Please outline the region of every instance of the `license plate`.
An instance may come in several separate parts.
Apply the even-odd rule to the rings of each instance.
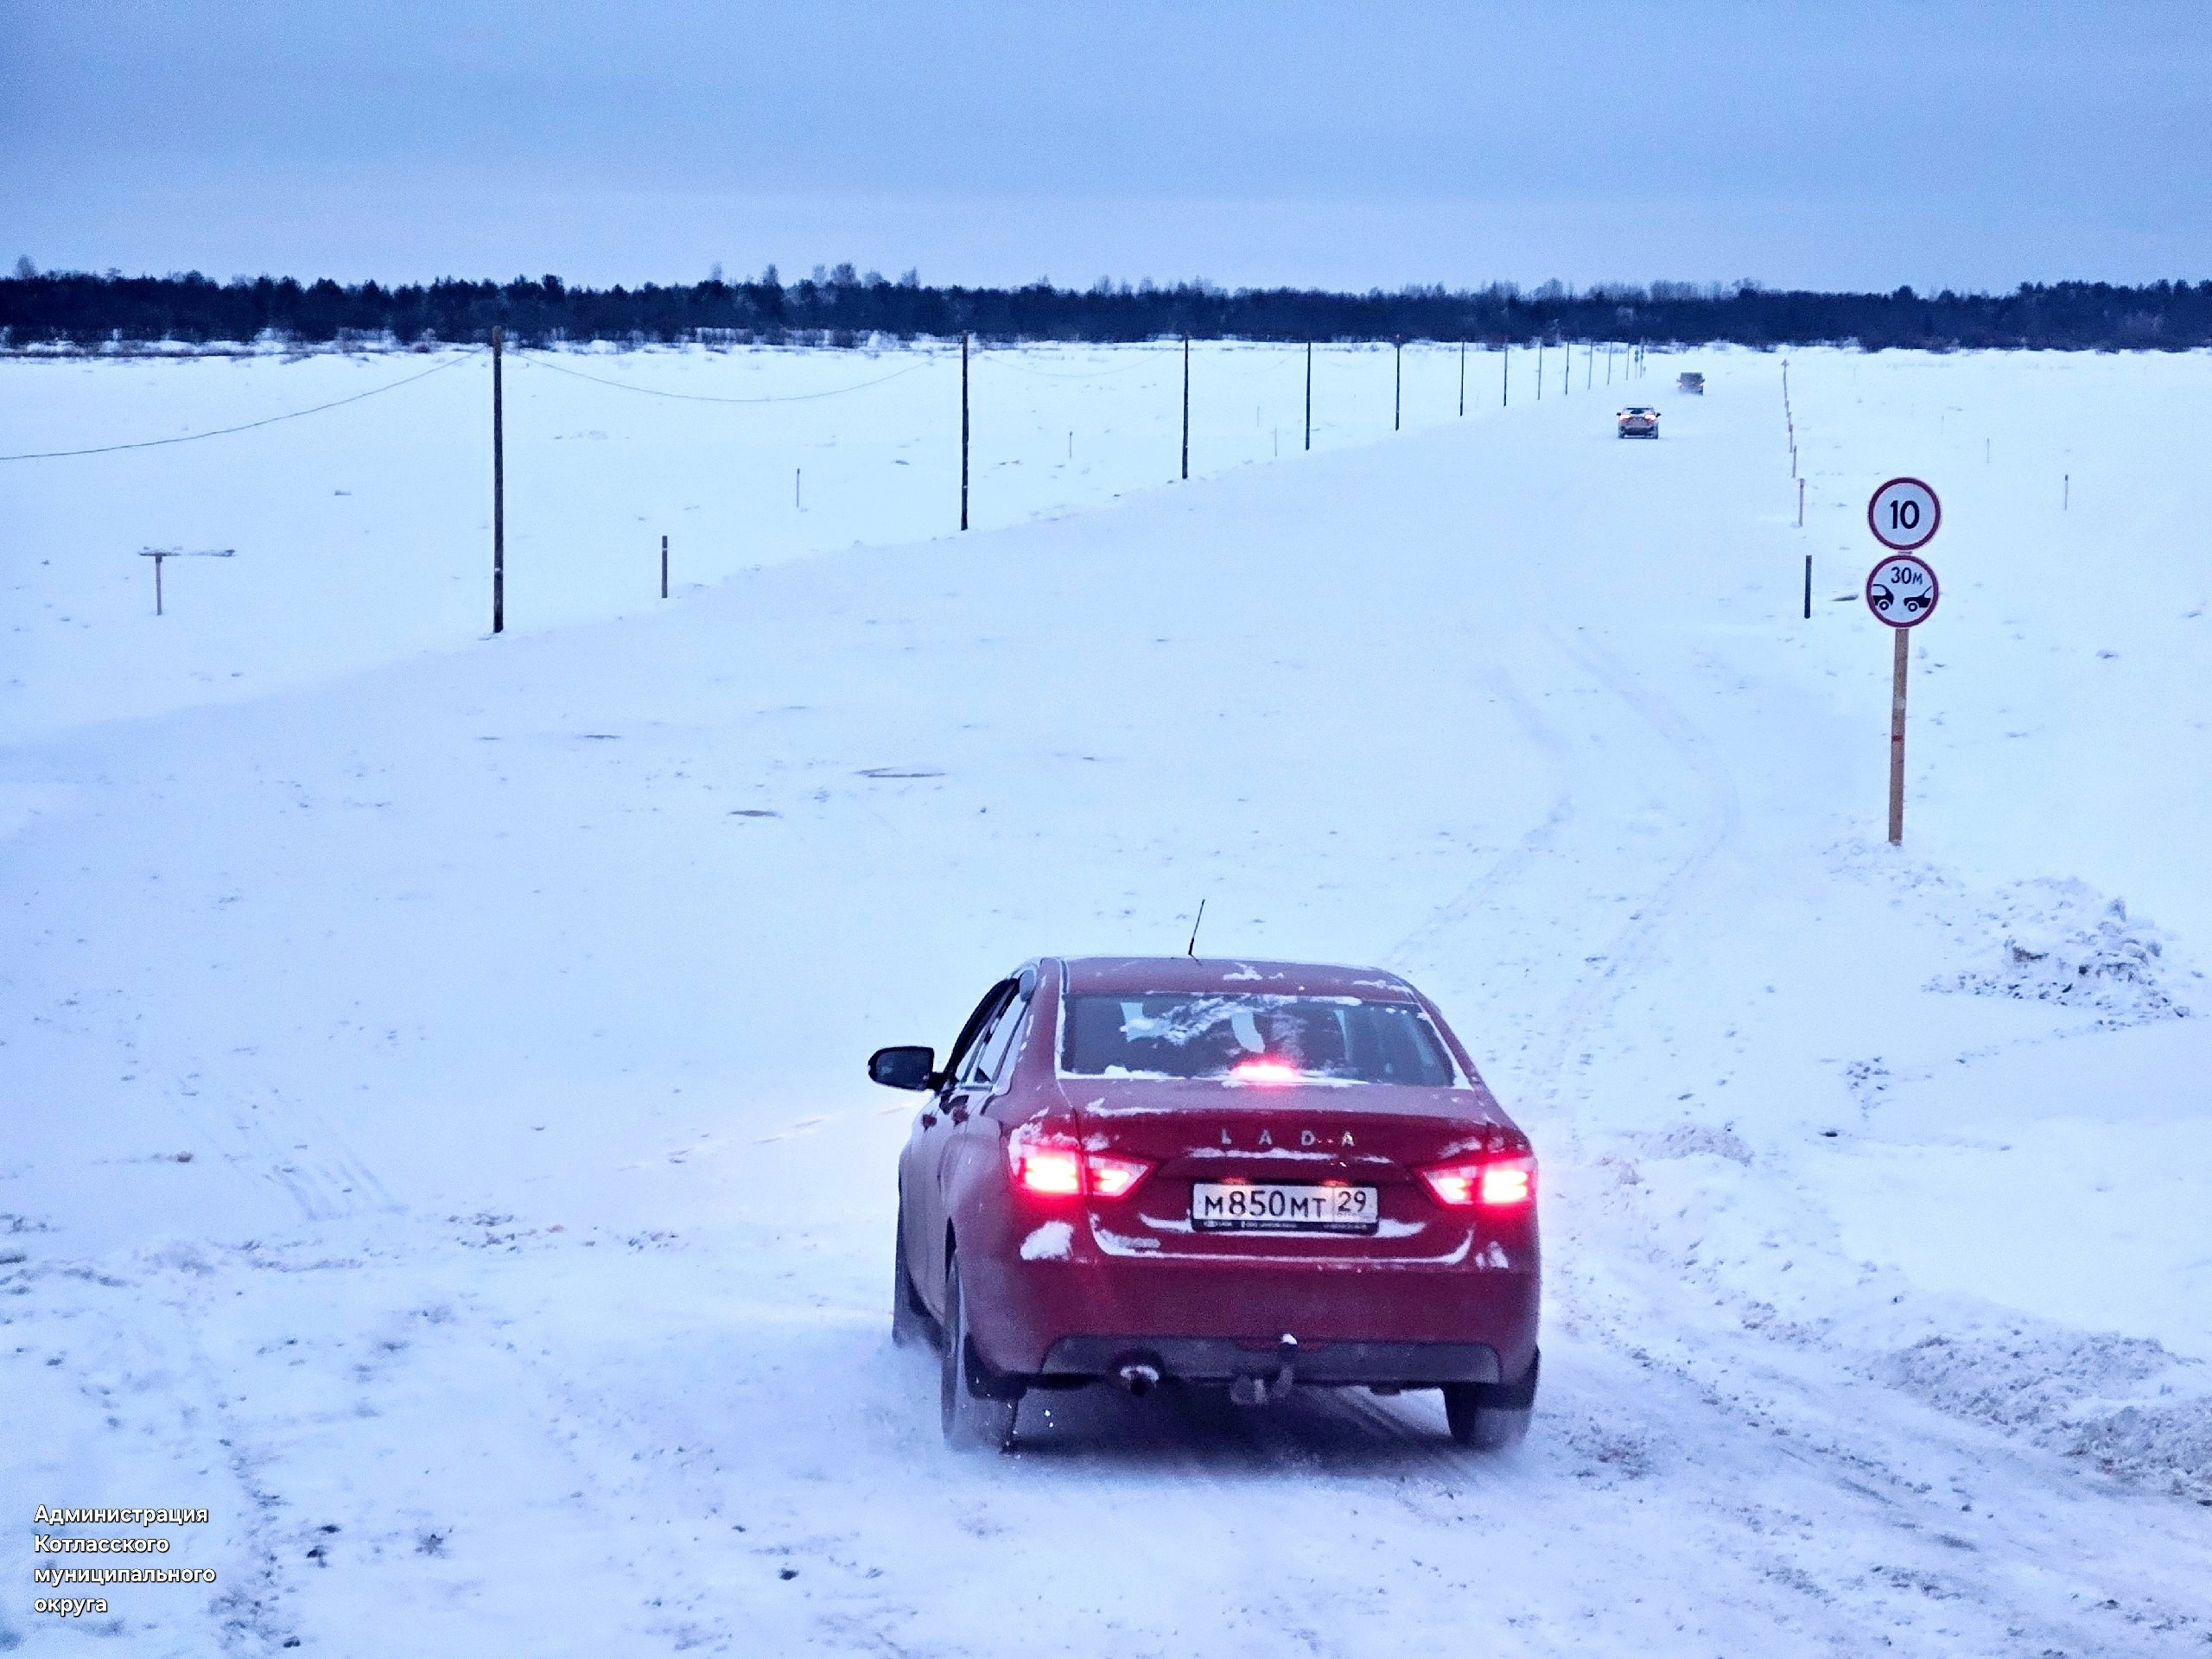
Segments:
[[[1192,1188],[1191,1219],[1196,1231],[1373,1233],[1380,1219],[1376,1188],[1366,1185],[1197,1182]]]

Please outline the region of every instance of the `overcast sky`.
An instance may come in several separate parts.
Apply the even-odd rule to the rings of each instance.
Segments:
[[[1058,3],[493,0],[0,0],[0,257],[62,267],[404,278],[552,272],[592,283],[685,280],[845,260],[942,283],[1204,277],[1229,285],[1758,278],[1773,286],[2008,288],[2022,279],[2212,277],[2212,5],[2204,0],[1795,4],[1716,0],[1622,3]]]

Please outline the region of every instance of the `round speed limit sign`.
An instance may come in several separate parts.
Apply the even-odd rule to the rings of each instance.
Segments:
[[[1934,570],[1920,558],[1909,555],[1894,555],[1883,559],[1868,575],[1865,597],[1871,611],[1879,621],[1898,629],[1911,627],[1930,617],[1941,594]]]
[[[1941,505],[1936,493],[1927,484],[1913,477],[1898,477],[1881,484],[1870,499],[1867,519],[1875,539],[1895,552],[1912,552],[1925,545],[1936,533],[1941,520]]]

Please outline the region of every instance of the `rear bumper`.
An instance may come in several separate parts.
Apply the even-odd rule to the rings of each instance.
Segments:
[[[1281,1337],[1295,1338],[1301,1381],[1383,1383],[1495,1382],[1526,1373],[1536,1353],[1540,1305],[1538,1255],[1533,1233],[1516,1241],[1506,1265],[1363,1263],[1317,1265],[1169,1260],[1035,1262],[979,1255],[963,1262],[975,1339],[982,1358],[995,1371],[1014,1376],[1105,1375],[1131,1350],[1149,1350],[1165,1374],[1208,1381],[1274,1372]]]
[[[1503,1376],[1498,1353],[1489,1344],[1349,1341],[1300,1344],[1288,1356],[1275,1344],[1252,1345],[1224,1338],[1125,1336],[1078,1336],[1060,1338],[1047,1351],[1039,1376],[1103,1377],[1130,1363],[1149,1363],[1162,1378],[1198,1382],[1228,1382],[1242,1376],[1274,1378],[1287,1368],[1299,1383],[1327,1386],[1361,1385],[1431,1386],[1451,1382],[1498,1383]]]

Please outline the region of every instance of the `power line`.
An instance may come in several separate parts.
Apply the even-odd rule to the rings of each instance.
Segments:
[[[1129,372],[1145,365],[1133,362],[1100,369],[1067,373],[1033,368],[1013,360],[1014,354],[1002,350],[988,353],[977,352],[977,363],[991,362],[1031,378],[1068,382],[1086,381]],[[1167,354],[1173,348],[1139,345],[1105,347],[1123,354]]]
[[[263,418],[229,428],[156,439],[60,451],[0,455],[0,461],[8,461],[88,455],[182,443],[235,434],[325,411],[397,390],[483,354],[484,348],[477,348],[421,372],[390,384],[319,405]]]
[[[518,361],[613,389],[666,398],[728,404],[769,404],[832,397],[884,384],[928,365],[926,361],[914,363],[885,376],[853,385],[810,393],[760,397],[727,397],[683,392],[635,385],[582,372],[550,361],[540,355],[525,355],[518,350],[513,354]]]

